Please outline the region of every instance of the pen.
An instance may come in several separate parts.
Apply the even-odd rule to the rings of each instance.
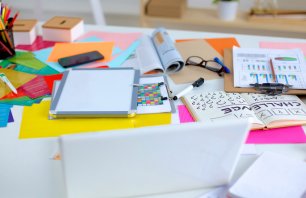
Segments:
[[[272,58],[270,58],[270,65],[273,79],[274,82],[276,82],[276,76],[273,63]]]
[[[214,60],[216,62],[222,66],[225,73],[230,73],[230,69],[226,66],[225,66],[221,60],[217,57],[215,57]]]
[[[0,78],[12,91],[16,94],[17,94],[17,90],[16,89],[5,75],[4,73],[0,73]]]
[[[200,78],[193,83],[184,89],[173,97],[173,100],[177,100],[177,99],[191,91],[194,87],[199,87],[204,84],[204,78]]]

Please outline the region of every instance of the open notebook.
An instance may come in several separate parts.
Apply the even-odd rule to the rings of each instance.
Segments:
[[[252,129],[272,128],[276,128],[306,124],[306,106],[297,96],[291,95],[270,96],[262,94],[251,94],[245,93],[241,94],[237,93],[226,93],[222,91],[217,91],[215,92],[210,92],[195,94],[191,94],[183,96],[183,100],[194,119],[198,121],[215,122],[233,119],[251,118],[252,122]]]

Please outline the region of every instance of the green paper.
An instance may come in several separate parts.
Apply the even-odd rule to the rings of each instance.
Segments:
[[[37,74],[44,75],[52,75],[61,73],[49,66],[47,66],[45,67],[40,70],[39,71]]]
[[[12,63],[7,60],[4,60],[0,62],[0,67],[1,65],[4,69],[5,68],[11,64]]]
[[[50,97],[48,96],[44,96],[34,99],[32,99],[27,96],[22,96],[24,97],[20,97],[12,99],[8,99],[0,100],[0,103],[2,103],[14,105],[27,106],[31,106],[36,103],[40,103],[41,100],[47,97]]]
[[[33,54],[30,52],[17,52],[15,56],[8,59],[7,60],[14,63],[21,65],[38,70],[39,70],[47,66],[46,64],[42,62],[35,58]]]

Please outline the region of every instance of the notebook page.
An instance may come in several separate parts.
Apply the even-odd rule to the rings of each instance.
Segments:
[[[262,125],[263,124],[256,116],[244,98],[242,98],[240,94],[236,93],[226,93],[223,91],[218,91],[216,92],[211,92],[195,94],[190,94],[183,97],[183,101],[184,100],[188,108],[191,112],[194,118],[199,121],[210,122],[215,122],[232,119],[251,119],[251,122]]]
[[[272,122],[277,121],[283,120],[288,123],[289,121],[300,120],[304,120],[306,123],[306,107],[304,103],[296,96],[292,95],[288,95],[270,96],[262,94],[247,94],[243,93],[245,94],[241,94],[246,100],[252,108],[256,115],[261,120],[267,125]]]

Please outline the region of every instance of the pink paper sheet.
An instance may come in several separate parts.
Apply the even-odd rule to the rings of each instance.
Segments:
[[[290,127],[274,129],[264,130],[258,130],[250,131],[250,132],[247,139],[246,144],[278,144],[299,143],[306,143],[306,136],[302,127],[300,126],[293,126],[295,127]],[[178,111],[179,115],[180,123],[193,122],[195,122],[185,105],[178,105]]]
[[[124,51],[125,50],[134,42],[138,39],[139,39],[142,34],[140,33],[118,33],[114,32],[110,33],[111,32],[105,32],[93,31],[85,34],[78,38],[77,40],[82,40],[91,37],[97,37],[101,39],[101,40],[105,42],[109,41],[114,42],[114,45]],[[87,65],[83,67],[89,68],[94,68],[98,66],[99,66],[99,64],[94,62],[94,63],[87,64]],[[112,60],[113,60],[118,57],[121,53],[119,53],[117,54],[112,56],[111,59]],[[107,65],[108,62],[99,62],[103,65]]]
[[[186,106],[184,105],[178,105],[179,116],[180,122],[181,123],[195,122],[194,121],[194,120],[190,113],[189,112]]]
[[[125,50],[126,49],[143,34],[139,33],[121,33],[111,32],[113,33],[107,32],[101,32],[93,31],[85,34],[78,38],[77,40],[81,40],[86,38],[94,36],[99,38],[103,41],[110,41],[115,43],[115,46],[119,47],[121,50]]]
[[[50,41],[44,41],[42,38],[42,36],[37,36],[37,38],[35,40],[32,45],[17,45],[16,48],[17,49],[30,51],[34,51],[50,47],[53,47],[54,46],[56,42]]]
[[[279,49],[292,49],[299,48],[303,51],[305,58],[306,56],[306,43],[296,43],[280,42],[260,42],[259,44],[260,48],[264,48]]]
[[[275,129],[265,130],[258,130],[252,131],[250,132],[246,142],[248,144],[276,144],[297,143],[306,143],[306,136],[302,127],[300,126],[295,126],[293,127],[279,128]]]

